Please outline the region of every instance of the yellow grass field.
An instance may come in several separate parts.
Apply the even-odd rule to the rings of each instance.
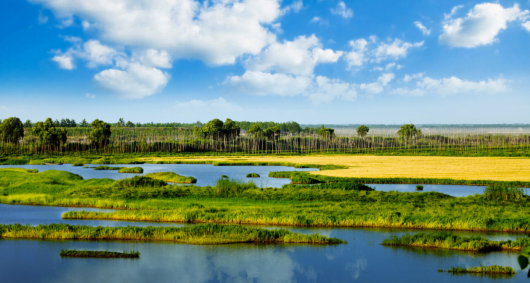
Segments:
[[[350,156],[333,155],[331,156],[289,156],[229,157],[210,157],[184,158],[173,157],[155,158],[143,158],[144,161],[191,161],[208,160],[212,161],[241,162],[251,161],[260,162],[287,162],[300,164],[339,165],[349,166],[349,169],[330,170],[312,173],[323,175],[341,177],[371,177],[375,178],[396,177],[427,178],[441,178],[471,180],[525,181],[530,181],[530,158],[494,157],[463,157],[383,156],[354,155]]]

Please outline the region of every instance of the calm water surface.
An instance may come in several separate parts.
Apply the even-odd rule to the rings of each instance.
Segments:
[[[268,245],[245,244],[197,246],[162,242],[111,241],[76,241],[26,240],[0,239],[0,266],[2,282],[353,282],[498,282],[499,278],[466,275],[458,276],[437,272],[438,268],[445,269],[454,266],[502,265],[517,268],[516,253],[499,252],[489,253],[472,253],[432,249],[383,247],[379,244],[390,235],[412,232],[404,230],[378,229],[346,229],[288,228],[293,231],[303,233],[318,233],[347,240],[349,244],[333,245],[294,245],[290,244]],[[88,209],[7,205],[0,205],[0,223],[27,223],[32,224],[65,223],[95,225],[154,225],[150,223],[104,221],[62,220],[59,216],[66,211]],[[60,258],[60,249],[111,250],[115,251],[138,250],[141,254],[141,259],[100,259]],[[501,279],[510,282],[526,282],[526,272],[519,272],[516,276]],[[492,239],[514,238],[513,234],[486,233],[482,235]],[[165,223],[161,225],[175,225]]]

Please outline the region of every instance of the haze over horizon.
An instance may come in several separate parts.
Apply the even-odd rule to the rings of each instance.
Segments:
[[[133,122],[204,122],[214,118],[253,121],[296,121],[302,124],[479,124],[528,123],[530,76],[530,1],[430,1],[240,0],[209,1],[179,0],[115,0],[111,4],[104,0],[5,0],[0,3],[0,38],[0,119],[16,116],[23,120],[41,121],[47,118],[100,119],[115,123],[120,117]]]

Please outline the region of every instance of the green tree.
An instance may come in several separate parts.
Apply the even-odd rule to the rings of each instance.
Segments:
[[[227,118],[224,123],[222,129],[223,131],[225,136],[229,138],[236,137],[240,135],[240,127],[236,125],[236,123],[230,119]]]
[[[111,135],[111,125],[103,121],[96,119],[91,124],[92,130],[90,134],[90,141],[96,145],[96,147],[101,147],[105,146],[109,143],[109,139]]]
[[[65,144],[67,140],[67,130],[63,128],[57,129],[51,118],[47,118],[44,122],[39,122],[35,123],[35,127],[33,129],[33,134],[39,138],[39,143],[42,145],[56,147],[60,146],[60,143]]]
[[[19,118],[15,117],[10,117],[10,118],[3,120],[0,126],[0,135],[3,142],[17,144],[20,139],[24,138],[24,128],[23,124]]]
[[[135,124],[130,121],[129,120],[126,124],[127,127],[135,127]]]
[[[369,131],[369,127],[365,126],[366,125],[362,125],[360,126],[356,129],[358,136],[365,137]]]
[[[263,131],[259,125],[258,124],[254,124],[247,132],[249,134],[257,138],[259,138],[263,135]]]
[[[25,123],[24,121],[24,127],[29,128],[33,127],[32,126],[32,122],[28,119],[28,121],[27,119]]]
[[[264,132],[264,135],[268,137],[266,138],[272,139],[276,136],[280,134],[280,130],[278,126],[274,126],[274,127],[267,128]]]
[[[324,125],[322,125],[317,134],[325,139],[333,139],[335,137],[334,130],[334,129],[329,128],[325,128]]]
[[[413,136],[420,136],[422,135],[422,131],[421,130],[416,128],[413,124],[406,124],[401,126],[397,133],[400,137],[405,138],[409,138]]]
[[[206,124],[202,127],[200,127],[200,124],[194,126],[194,134],[198,137],[205,138],[220,139],[227,138],[231,138],[239,135],[240,131],[239,125],[238,127],[235,122],[230,119],[226,119],[225,123],[218,119],[213,119]]]
[[[87,121],[85,120],[87,119],[83,119],[79,126],[82,127],[88,127],[89,125]]]
[[[119,119],[116,126],[118,127],[122,127],[125,126],[125,122],[123,118],[119,118]]]

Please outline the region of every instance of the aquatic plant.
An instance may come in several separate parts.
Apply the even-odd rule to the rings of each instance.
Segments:
[[[445,232],[434,232],[430,233],[420,232],[421,233],[410,234],[406,234],[399,237],[394,235],[382,242],[382,245],[393,246],[409,246],[424,247],[448,249],[472,251],[481,251],[520,250],[527,246],[530,246],[530,238],[519,237],[515,240],[491,241],[480,236],[460,236]]]
[[[259,174],[255,173],[249,173],[245,176],[248,178],[259,178],[260,176]]]
[[[60,251],[60,256],[65,257],[74,257],[97,258],[140,258],[140,253],[137,251],[122,252],[124,253],[109,251],[98,251],[76,250],[72,250],[64,249]]]
[[[483,194],[485,199],[507,200],[510,199],[520,199],[525,195],[524,193],[524,189],[520,187],[498,186],[493,185],[487,187],[483,190]]]
[[[123,168],[119,169],[118,173],[134,173],[139,174],[143,173],[143,168],[141,167],[121,167]]]
[[[416,185],[416,190],[421,191],[423,191],[423,187],[424,189],[423,185]]]
[[[192,183],[196,183],[197,181],[198,180],[193,177],[189,176],[182,176],[177,174],[173,172],[158,172],[154,173],[150,173],[145,175],[145,177],[154,178],[152,179],[162,180],[169,183],[188,183],[188,184]]]
[[[85,164],[81,163],[74,163],[70,166],[85,166]]]
[[[181,227],[138,227],[134,226],[120,227],[98,227],[78,225],[58,224],[41,225],[35,226],[15,224],[5,225],[0,224],[0,238],[26,238],[51,239],[96,240],[150,240],[171,241],[192,244],[223,244],[248,242],[261,243],[299,243],[322,244],[335,244],[346,243],[345,241],[316,234],[306,235],[292,232],[282,229],[271,230],[258,228],[250,228],[237,225],[205,224]]]
[[[123,179],[115,181],[113,185],[115,187],[135,187],[133,188],[142,187],[157,187],[155,188],[166,186],[167,184],[164,180],[159,180],[144,176],[133,176],[135,177]]]
[[[97,166],[99,167],[94,167],[93,170],[120,170],[125,167],[117,167],[101,166]]]
[[[452,267],[447,270],[439,270],[440,272],[459,273],[492,274],[509,274],[514,275],[516,274],[515,270],[511,267],[507,266],[503,266],[493,265],[494,266],[464,267]]]

